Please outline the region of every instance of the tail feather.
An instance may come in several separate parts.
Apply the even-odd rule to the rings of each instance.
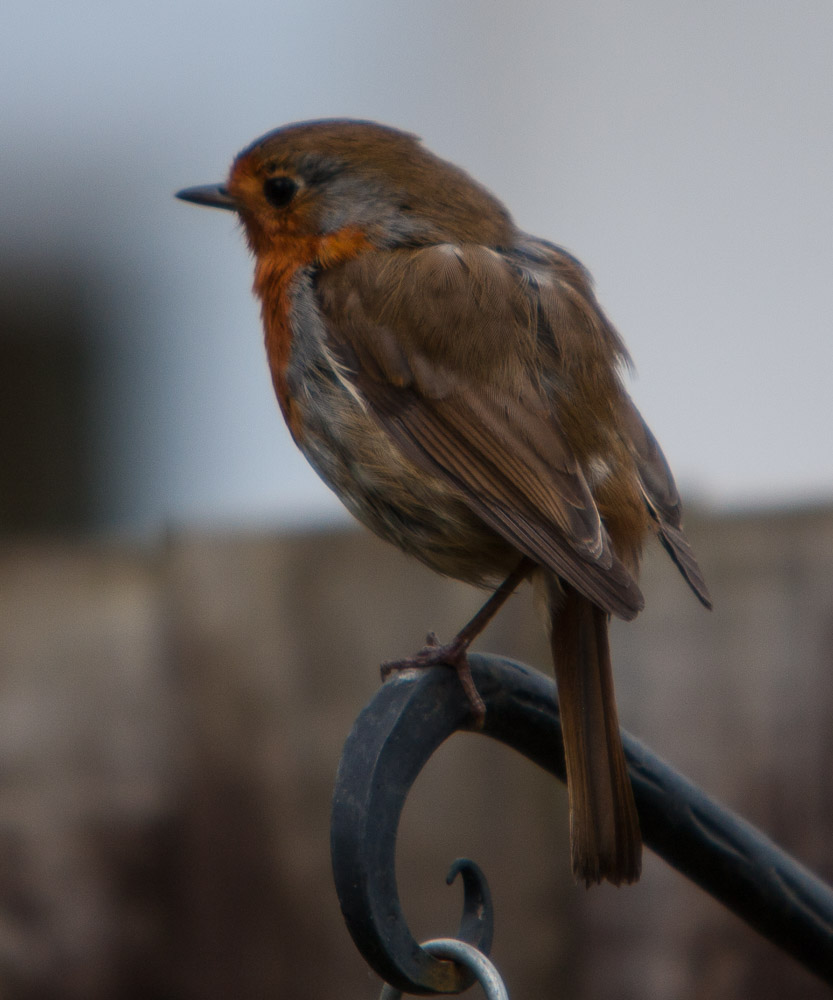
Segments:
[[[550,589],[551,639],[563,730],[569,797],[572,861],[574,876],[589,885],[606,879],[616,885],[637,881],[641,870],[641,833],[619,731],[608,639],[607,614],[570,586],[559,588],[553,579]]]

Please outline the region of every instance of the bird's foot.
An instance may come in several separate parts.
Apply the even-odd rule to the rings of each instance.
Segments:
[[[381,674],[383,682],[389,679],[392,674],[411,669],[421,669],[441,665],[448,666],[455,670],[471,707],[475,727],[480,730],[484,725],[486,714],[486,707],[474,683],[467,653],[469,642],[459,635],[449,643],[441,644],[435,633],[430,632],[426,639],[426,645],[414,655],[398,660],[386,661],[381,666]]]

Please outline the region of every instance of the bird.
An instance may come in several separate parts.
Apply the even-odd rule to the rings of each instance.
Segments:
[[[626,347],[597,300],[589,271],[564,248],[519,230],[504,205],[464,170],[430,152],[416,135],[373,121],[335,118],[289,123],[260,137],[236,156],[225,182],[184,189],[176,197],[237,214],[254,260],[254,293],[260,300],[267,358],[278,402],[291,436],[312,467],[360,522],[440,574],[495,591],[477,615],[445,646],[432,633],[418,654],[386,665],[386,670],[445,662],[457,669],[478,722],[486,712],[468,668],[467,648],[519,583],[530,578],[547,620],[562,723],[568,792],[572,871],[579,882],[631,884],[640,877],[643,839],[620,735],[608,635],[609,617],[632,620],[645,605],[637,580],[643,544],[656,536],[703,605],[712,606],[706,583],[683,530],[680,496],[660,447],[624,388],[623,375],[631,363]]]

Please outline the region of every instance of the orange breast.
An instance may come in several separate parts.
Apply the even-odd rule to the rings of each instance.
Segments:
[[[365,234],[358,229],[349,228],[322,236],[305,236],[294,234],[273,242],[267,252],[258,254],[255,269],[254,289],[261,301],[267,354],[274,389],[286,423],[295,441],[299,442],[304,433],[298,410],[289,391],[286,376],[294,334],[291,319],[293,285],[300,271],[312,266],[330,267],[356,256],[370,246]]]

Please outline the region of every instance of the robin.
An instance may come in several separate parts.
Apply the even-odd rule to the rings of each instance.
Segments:
[[[561,712],[568,782],[573,872],[588,885],[605,879],[617,885],[637,880],[641,867],[641,833],[619,732],[608,639],[609,615],[631,620],[645,603],[636,581],[643,542],[656,534],[702,604],[710,606],[707,588],[681,526],[681,501],[662,451],[622,386],[621,371],[630,362],[625,346],[601,309],[585,267],[563,249],[518,230],[502,204],[464,171],[432,154],[412,135],[368,121],[322,120],[287,125],[263,136],[236,157],[226,183],[181,191],[180,199],[237,212],[255,260],[254,290],[261,302],[266,348],[275,391],[291,436],[317,472],[362,523],[440,573],[483,587],[503,581],[478,615],[445,647],[432,637],[422,652],[393,666],[444,662],[456,667],[479,717],[485,711],[471,679],[465,652],[472,640],[518,584],[529,576],[546,604]]]

